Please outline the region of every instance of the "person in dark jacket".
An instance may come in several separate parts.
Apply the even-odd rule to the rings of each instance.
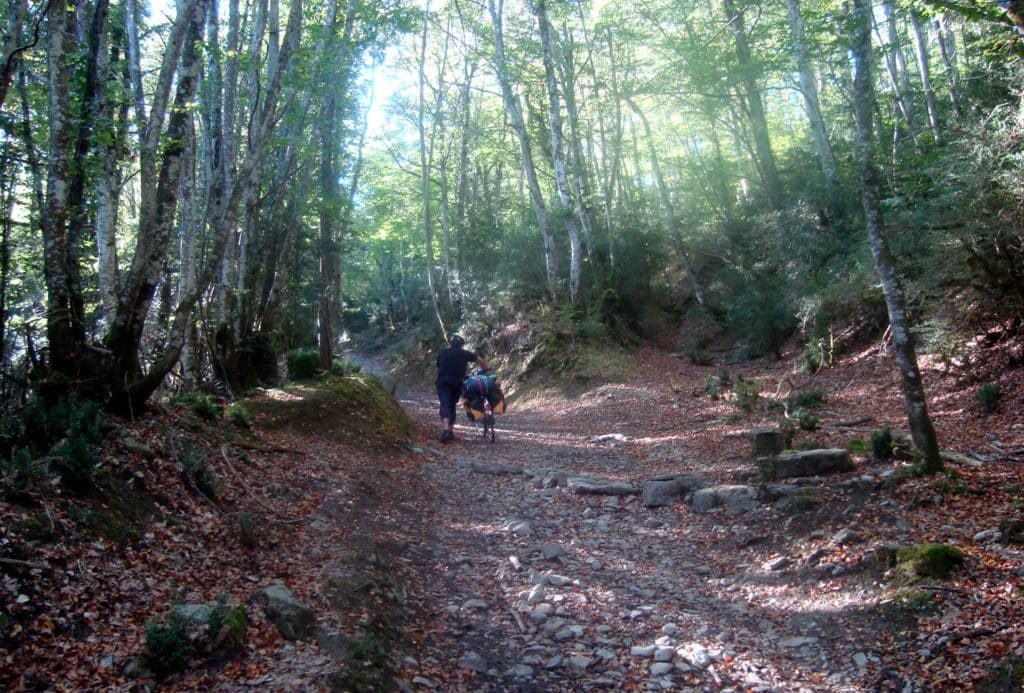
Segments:
[[[439,411],[443,427],[440,442],[447,443],[454,439],[455,406],[461,395],[463,384],[466,377],[466,366],[471,363],[475,363],[485,370],[489,367],[482,357],[464,348],[464,341],[459,335],[452,335],[449,346],[441,350],[437,358],[437,378],[435,383],[440,405]]]

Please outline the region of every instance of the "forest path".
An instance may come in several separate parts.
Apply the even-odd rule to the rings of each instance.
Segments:
[[[498,418],[497,443],[482,441],[461,413],[454,444],[439,445],[436,397],[427,389],[409,389],[398,394],[404,408],[430,436],[420,450],[427,462],[415,472],[420,489],[416,512],[401,521],[416,561],[412,589],[419,608],[404,630],[412,638],[399,663],[399,678],[412,690],[481,691],[680,690],[876,690],[889,678],[904,681],[880,645],[913,639],[913,617],[878,618],[879,587],[854,569],[856,552],[831,540],[837,531],[855,526],[879,477],[863,470],[839,483],[813,483],[820,495],[813,509],[780,511],[768,503],[736,516],[721,510],[696,515],[685,503],[649,510],[636,495],[577,494],[570,486],[554,485],[552,470],[635,486],[662,475],[697,474],[712,484],[756,484],[746,431],[760,424],[775,424],[705,395],[705,380],[714,371],[652,347],[634,352],[635,382],[603,385],[571,396],[555,393],[529,402],[511,400],[508,413]],[[760,364],[758,374],[771,384],[787,375],[783,364]],[[828,408],[837,418],[856,415],[840,398],[832,398]]]

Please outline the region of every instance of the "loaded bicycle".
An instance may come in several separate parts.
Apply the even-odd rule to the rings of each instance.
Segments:
[[[467,416],[483,439],[493,443],[496,437],[495,432],[495,415],[504,413],[505,409],[504,395],[498,382],[497,376],[489,374],[486,370],[480,369],[464,381],[463,392],[463,403]]]

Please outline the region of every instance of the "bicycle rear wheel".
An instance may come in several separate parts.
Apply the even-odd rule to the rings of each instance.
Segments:
[[[487,413],[483,420],[483,436],[485,440],[489,439],[492,444],[495,440],[495,427],[494,429],[495,420],[493,415]]]

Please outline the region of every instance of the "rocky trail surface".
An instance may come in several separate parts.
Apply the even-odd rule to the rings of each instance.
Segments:
[[[703,366],[663,348],[648,346],[621,355],[631,380],[542,392],[511,392],[493,444],[481,439],[463,417],[452,444],[440,444],[435,394],[428,387],[398,386],[398,399],[416,426],[408,429],[389,399],[363,375],[265,390],[247,401],[255,420],[252,429],[206,421],[183,408],[117,424],[100,459],[111,492],[75,499],[37,490],[0,502],[0,689],[34,691],[496,691],[1017,691],[1024,680],[1024,422],[1020,368],[1000,370],[1001,407],[985,415],[979,406],[977,383],[964,385],[925,362],[926,386],[942,448],[952,451],[945,474],[916,475],[910,462],[866,455],[872,432],[905,421],[890,354],[872,347],[812,376],[793,366],[798,359]],[[162,671],[153,671],[153,626],[185,609],[194,614],[222,602],[246,616],[247,630],[224,651],[189,650]],[[962,553],[962,564],[945,577],[905,576],[881,548],[923,545],[950,545]],[[760,466],[752,456],[752,430],[775,429],[784,415],[818,425],[795,430],[790,448],[833,450],[812,461],[790,454]]]
[[[389,538],[391,565],[401,565],[404,615],[392,657],[400,689],[417,691],[768,690],[846,691],[963,689],[996,672],[1008,657],[1024,655],[1017,609],[1024,577],[1021,548],[992,541],[1000,517],[1014,515],[1014,486],[1022,481],[1020,460],[958,457],[956,492],[943,479],[925,478],[892,483],[898,464],[859,457],[850,471],[765,485],[751,455],[750,430],[777,420],[759,409],[744,414],[733,401],[709,398],[704,385],[710,370],[654,348],[636,354],[637,381],[511,402],[508,414],[498,418],[497,442],[482,441],[464,418],[449,446],[424,438],[417,450],[423,464],[379,483],[376,494],[403,487],[403,499],[374,509]],[[802,383],[828,394],[821,428],[813,434],[818,447],[842,447],[850,437],[870,438],[869,429],[902,421],[890,363],[877,356]],[[966,551],[966,568],[951,581],[928,580],[913,599],[896,590],[874,557],[876,546],[946,541]],[[964,451],[1019,448],[1024,433],[1011,415],[983,439],[963,438],[965,423],[977,417],[952,396],[934,412],[944,446]],[[404,407],[427,432],[438,430],[433,392],[411,389],[400,396]],[[765,373],[758,375],[771,385],[788,379],[782,363]]]

